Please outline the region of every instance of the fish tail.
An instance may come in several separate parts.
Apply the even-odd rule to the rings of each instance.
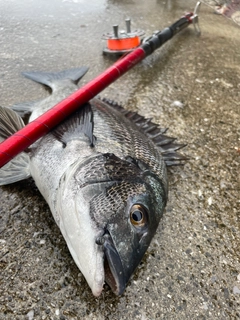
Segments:
[[[29,178],[31,176],[30,172],[29,163],[29,156],[26,152],[22,152],[17,156],[1,168],[0,169],[0,185],[5,185]],[[0,142],[6,139],[13,134],[24,127],[23,121],[19,115],[15,112],[9,108],[3,107],[0,106]]]
[[[33,101],[31,102],[21,103],[11,106],[11,109],[17,112],[20,117],[24,117],[29,114],[30,114],[34,111],[34,107],[37,105],[38,101]]]
[[[59,82],[67,79],[77,84],[79,80],[83,77],[88,70],[88,68],[84,66],[83,67],[71,69],[53,73],[53,72],[25,72],[21,73],[27,78],[32,80],[38,83],[45,85],[51,89],[54,90],[54,84],[55,82]]]

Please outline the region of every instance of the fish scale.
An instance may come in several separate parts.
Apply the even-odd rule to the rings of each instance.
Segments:
[[[151,167],[151,171],[152,170],[162,177],[167,174],[163,171],[165,171],[165,167],[163,159],[159,151],[147,137],[139,132],[139,130],[135,128],[136,125],[123,116],[116,115],[108,106],[107,101],[104,103],[106,103],[104,112],[102,112],[103,109],[102,104],[103,103],[98,101],[96,105],[101,104],[101,108],[99,108],[98,112],[101,112],[101,116],[104,118],[104,122],[111,128],[112,136],[112,140],[115,140],[119,142],[123,141],[124,142],[121,146],[121,154],[126,156],[130,156],[137,159],[141,160]],[[106,132],[106,129],[102,132]]]
[[[118,184],[114,184],[106,190],[106,194],[101,194],[93,198],[90,204],[90,214],[93,220],[98,223],[100,222],[103,228],[107,225],[108,221],[113,218],[113,216],[118,214],[118,212],[121,208],[121,206],[124,206],[129,196],[132,196],[146,192],[146,189],[144,185],[139,183],[132,184],[127,182],[122,182]]]

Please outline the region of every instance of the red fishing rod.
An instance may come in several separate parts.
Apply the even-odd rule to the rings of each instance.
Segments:
[[[151,54],[178,33],[189,25],[193,23],[197,33],[200,34],[200,30],[198,26],[198,11],[200,7],[200,2],[198,2],[193,13],[188,13],[169,27],[155,33],[150,37],[144,40],[143,44],[118,61],[97,77],[46,112],[42,115],[8,138],[0,144],[0,168],[21,152],[25,150],[32,144],[56,126],[68,116],[90,100],[134,66],[146,57]]]

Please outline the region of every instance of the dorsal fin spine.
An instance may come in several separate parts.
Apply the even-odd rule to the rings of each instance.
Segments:
[[[122,106],[115,102],[111,100],[105,98],[101,100],[106,103],[120,112],[127,118],[131,121],[135,123],[140,130],[156,145],[162,154],[167,166],[181,164],[183,161],[189,159],[176,151],[186,146],[185,144],[172,143],[176,140],[176,138],[170,137],[165,134],[168,129],[159,127],[159,125],[152,122],[152,118],[146,118],[140,115],[136,112],[126,110]]]

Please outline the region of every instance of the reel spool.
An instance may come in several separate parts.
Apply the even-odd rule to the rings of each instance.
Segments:
[[[119,31],[119,26],[114,24],[113,28],[113,32],[104,34],[102,38],[106,40],[107,40],[107,47],[103,49],[103,54],[116,54],[120,55],[131,52],[132,51],[136,48],[141,45],[141,38],[144,34],[143,30],[136,29],[138,30],[131,31],[131,22],[130,18],[125,20],[126,24],[126,31],[124,30]]]

